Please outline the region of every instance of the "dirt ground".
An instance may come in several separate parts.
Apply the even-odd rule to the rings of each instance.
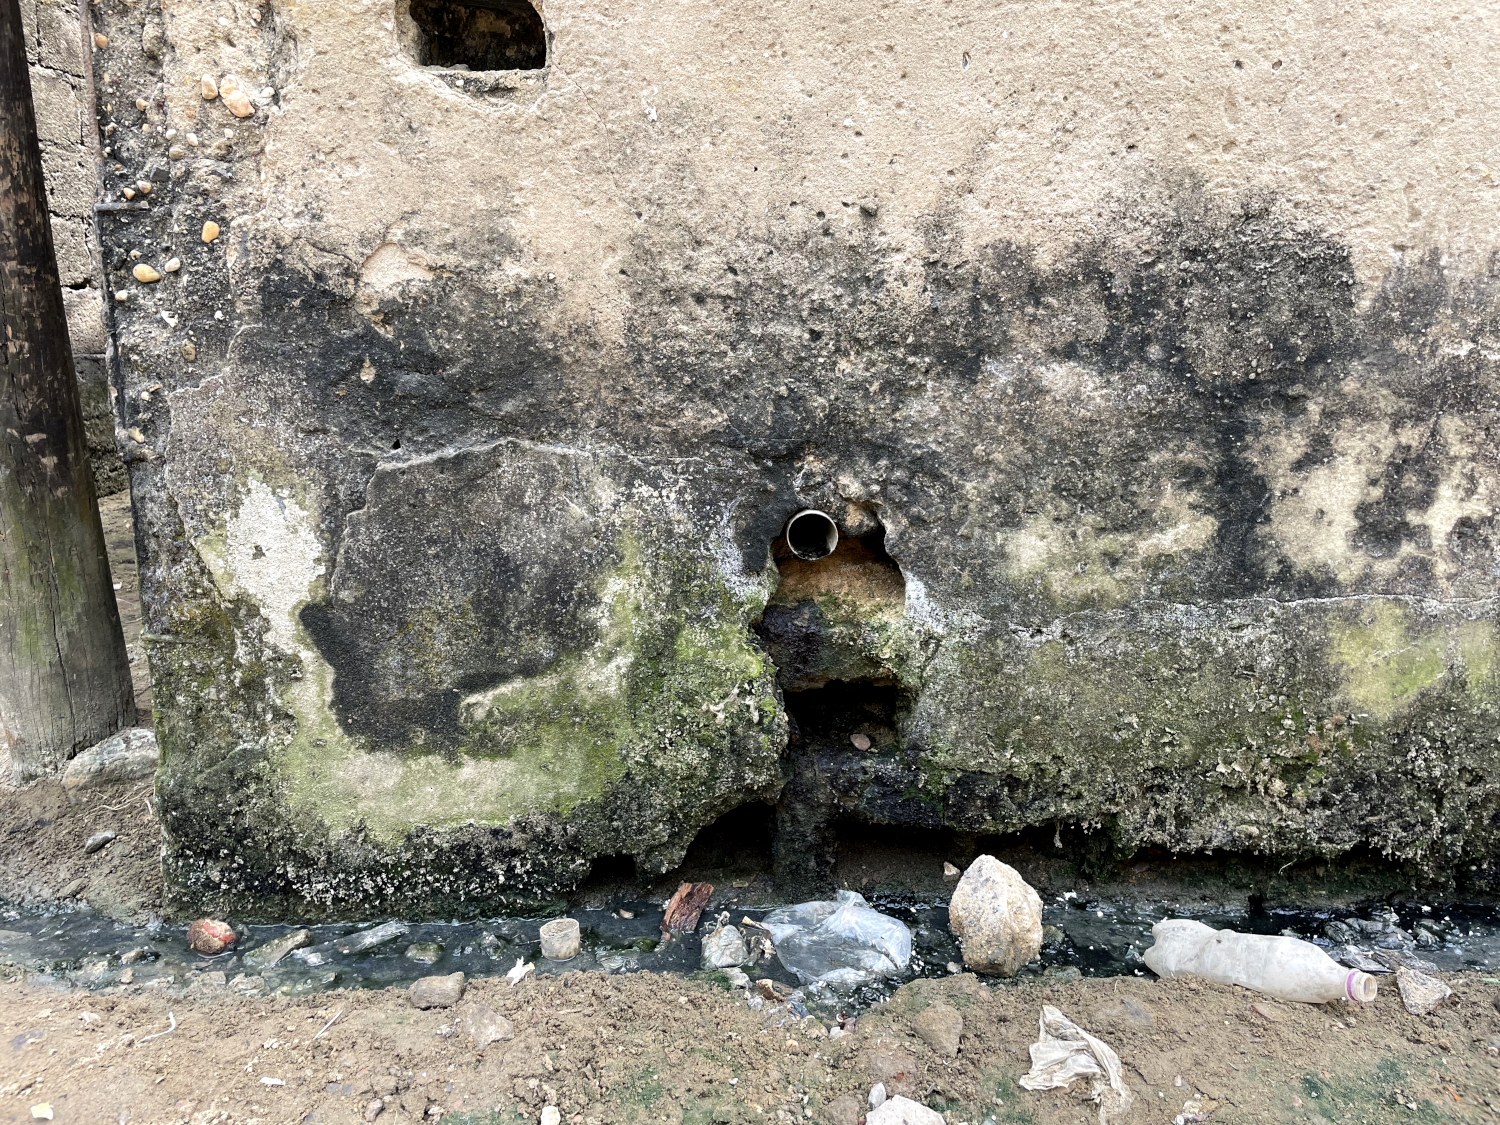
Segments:
[[[571,1124],[801,1121],[856,1125],[875,1081],[939,1109],[950,1123],[1090,1123],[1099,1115],[1082,1080],[1070,1092],[1031,1093],[1017,1088],[1042,1004],[1053,1004],[1118,1050],[1136,1104],[1125,1121],[1308,1122],[1491,1121],[1497,1083],[1495,985],[1471,976],[1450,978],[1455,996],[1430,1018],[1410,1017],[1388,987],[1373,1004],[1359,1008],[1267,1004],[1240,988],[1133,978],[995,987],[966,974],[909,985],[835,1041],[817,1018],[799,1021],[784,1009],[752,1011],[740,996],[707,979],[577,974],[510,985],[502,979],[477,980],[454,1009],[417,1011],[403,990],[328,993],[306,998],[242,998],[209,969],[175,992],[72,993],[18,980],[0,984],[0,1122],[31,1121],[33,1105],[49,1104],[57,1122],[354,1122],[368,1119],[378,1098],[382,1125],[437,1119],[458,1123],[536,1122],[549,1103]],[[492,1014],[510,1021],[512,1037],[479,1047],[466,1028]],[[943,1039],[943,1025],[962,1031],[955,1056]]]

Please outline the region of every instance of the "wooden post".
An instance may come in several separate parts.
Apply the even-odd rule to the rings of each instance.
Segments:
[[[48,212],[18,0],[0,0],[0,784],[23,784],[57,770],[70,756],[135,721],[131,678],[89,463]]]

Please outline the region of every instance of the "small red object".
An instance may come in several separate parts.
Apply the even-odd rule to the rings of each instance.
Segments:
[[[204,955],[217,955],[234,944],[237,939],[235,933],[227,923],[216,919],[202,918],[191,923],[187,933],[187,945],[193,950]]]

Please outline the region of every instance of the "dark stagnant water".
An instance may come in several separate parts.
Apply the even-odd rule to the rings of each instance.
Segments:
[[[122,985],[173,990],[226,987],[249,995],[313,993],[335,989],[398,987],[426,975],[463,970],[469,977],[502,975],[519,959],[533,963],[539,975],[581,971],[694,973],[699,970],[699,938],[693,934],[660,943],[661,903],[622,900],[609,909],[574,909],[583,934],[583,952],[566,963],[541,959],[538,932],[544,918],[499,918],[476,922],[413,922],[397,939],[359,954],[342,955],[327,947],[323,964],[310,964],[294,955],[258,972],[244,964],[244,954],[297,928],[289,925],[246,925],[236,949],[212,958],[195,954],[186,947],[185,927],[152,922],[142,927],[102,918],[85,907],[54,913],[0,912],[0,963],[60,986],[108,990]],[[1082,900],[1070,895],[1044,903],[1045,942],[1040,959],[1017,978],[1150,975],[1139,955],[1151,945],[1151,924],[1167,917],[1192,917],[1214,926],[1265,934],[1287,933],[1314,941],[1336,953],[1328,924],[1348,923],[1363,950],[1388,949],[1445,971],[1500,968],[1500,911],[1493,906],[1376,904],[1347,910],[1251,910],[1226,906],[1210,910]],[[871,904],[909,924],[913,932],[913,958],[905,976],[872,984],[843,997],[811,993],[807,1005],[859,1010],[882,1000],[907,980],[946,975],[961,958],[944,903],[876,897]],[[313,943],[330,943],[369,927],[365,923],[311,926]],[[794,985],[796,979],[774,959],[744,968],[751,978],[769,977]],[[430,963],[408,955],[412,947],[429,943],[442,947]],[[764,917],[763,909],[735,910],[730,920]],[[1335,925],[1333,936],[1349,937]]]

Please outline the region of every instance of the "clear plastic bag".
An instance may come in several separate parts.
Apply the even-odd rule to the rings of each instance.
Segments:
[[[804,983],[857,984],[901,972],[907,967],[911,954],[911,934],[906,925],[871,908],[860,894],[849,891],[838,891],[835,901],[813,901],[772,911],[760,923],[769,931],[780,962]]]

